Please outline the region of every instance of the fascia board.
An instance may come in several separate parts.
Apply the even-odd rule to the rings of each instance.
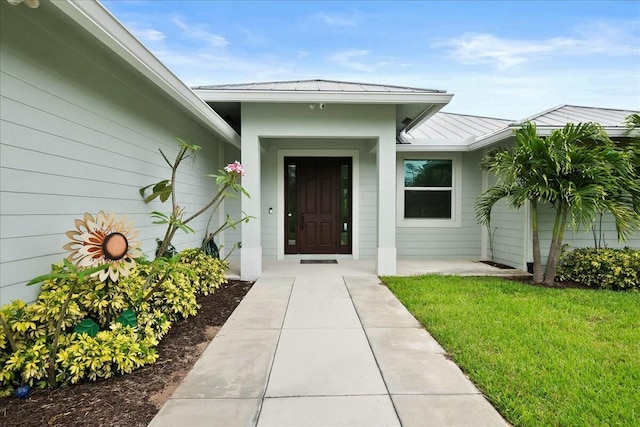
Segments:
[[[465,141],[461,143],[431,144],[396,144],[396,152],[466,152],[470,151],[469,146]]]
[[[67,1],[52,1],[51,3],[99,40],[103,44],[136,69],[163,91],[173,98],[189,112],[226,141],[239,148],[240,144],[240,137],[236,132],[187,86],[176,76],[126,29],[117,19],[98,2],[90,1]]]
[[[508,138],[513,135],[514,128],[507,127],[497,131],[493,133],[480,138],[474,142],[469,145],[469,150],[474,151],[488,146],[499,142]]]
[[[471,151],[477,150],[499,142],[513,136],[514,131],[520,127],[515,125],[511,125],[479,139],[471,144],[469,147]],[[625,137],[629,136],[628,128],[613,126],[608,127],[603,127],[604,131],[611,137]],[[547,137],[555,130],[561,129],[565,126],[536,126],[536,130],[539,136]]]
[[[205,101],[210,102],[284,103],[295,103],[318,102],[352,104],[448,104],[454,94],[444,93],[411,93],[357,92],[339,92],[281,91],[221,90],[193,89],[195,93]]]

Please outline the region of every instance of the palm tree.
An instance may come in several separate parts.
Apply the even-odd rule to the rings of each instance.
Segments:
[[[591,228],[599,211],[606,210],[614,215],[619,239],[623,240],[634,230],[640,226],[640,213],[637,208],[640,192],[640,185],[631,150],[619,149],[597,123],[567,124],[564,128],[552,131],[548,137],[543,138],[538,135],[535,124],[527,122],[515,132],[515,146],[511,149],[500,149],[492,151],[483,158],[481,165],[483,170],[493,173],[497,178],[497,183],[480,196],[476,203],[476,212],[479,223],[489,225],[492,206],[500,199],[505,198],[510,208],[520,208],[526,202],[530,202],[533,237],[534,282],[553,284],[567,221],[572,229]],[[539,242],[537,210],[539,205],[544,203],[551,204],[556,213],[546,269],[543,277]]]

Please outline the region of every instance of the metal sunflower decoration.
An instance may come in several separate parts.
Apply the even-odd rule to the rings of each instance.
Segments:
[[[72,241],[62,247],[71,252],[68,259],[79,267],[91,267],[108,264],[106,268],[94,274],[103,282],[108,278],[115,283],[120,276],[126,277],[135,265],[135,258],[141,256],[140,243],[137,239],[139,231],[134,229],[132,222],[127,222],[123,215],[118,222],[115,214],[106,214],[101,210],[94,218],[90,213],[85,213],[84,218],[75,220],[76,230],[67,231],[66,235]]]
[[[40,3],[39,0],[7,0],[8,3],[14,6],[16,6],[24,2],[24,4],[31,8],[35,8],[39,7]]]

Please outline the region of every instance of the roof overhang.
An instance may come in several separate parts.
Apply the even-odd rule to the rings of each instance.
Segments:
[[[161,90],[173,99],[195,118],[218,135],[227,142],[240,148],[240,138],[237,133],[187,86],[176,76],[136,38],[108,11],[99,2],[89,1],[77,1],[64,0],[49,2],[64,14],[91,34],[105,46],[125,61]]]
[[[487,147],[500,142],[504,141],[513,136],[515,131],[522,126],[516,123],[481,137],[469,145],[469,150],[473,151]],[[606,126],[602,128],[610,138],[620,138],[629,137],[629,129],[625,127],[615,126]],[[544,137],[549,136],[554,131],[562,129],[565,126],[543,126],[537,125],[536,130],[538,135]]]
[[[439,93],[365,92],[281,90],[276,91],[264,90],[230,89],[193,89],[194,93],[207,102],[218,103],[321,103],[344,104],[367,104],[371,105],[392,104],[397,106],[396,115],[396,129],[400,131],[414,127],[434,114],[449,103],[453,96],[453,93]]]

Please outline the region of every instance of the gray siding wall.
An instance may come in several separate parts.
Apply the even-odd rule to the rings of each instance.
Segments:
[[[487,239],[487,253],[489,260],[516,268],[521,269],[526,269],[525,252],[525,247],[527,240],[527,231],[529,226],[525,220],[525,214],[523,209],[517,210],[507,208],[506,201],[499,201],[494,207],[492,211],[491,230],[493,241],[493,254],[490,249],[490,243]]]
[[[204,147],[194,162],[185,162],[178,176],[179,202],[189,213],[202,206],[215,191],[215,182],[203,175],[217,170],[217,143],[214,135],[185,114],[166,97],[111,55],[68,26],[60,24],[47,8],[12,7],[1,1],[0,76],[0,305],[17,298],[31,301],[37,296],[38,287],[24,287],[26,281],[50,270],[50,264],[60,262],[67,254],[61,247],[68,241],[65,234],[85,212],[96,214],[101,210],[127,216],[141,232],[144,252],[152,256],[156,246],[154,239],[162,236],[165,227],[151,224],[150,211],[157,210],[169,213],[169,206],[156,203],[145,205],[138,194],[138,188],[171,176],[170,171],[158,152],[159,147],[172,159],[179,148],[175,139],[179,137]],[[205,214],[193,226],[197,231],[195,235],[178,234],[174,242],[179,249],[199,245],[207,219]]]
[[[462,153],[462,212],[461,225],[457,227],[397,227],[397,256],[403,258],[458,259],[479,259],[481,254],[481,227],[476,223],[474,205],[476,198],[481,192],[482,175],[479,165],[480,153]],[[446,153],[439,152],[433,154],[439,156],[446,156]],[[410,154],[423,154],[427,158],[430,152]],[[403,197],[399,190],[398,197]]]
[[[553,228],[555,217],[555,211],[550,205],[544,205],[539,208],[539,222],[540,238],[542,262],[545,266],[548,256],[548,252],[551,242]],[[603,215],[602,228],[604,238],[602,245],[611,248],[621,248],[626,246],[631,247],[636,249],[640,249],[640,233],[635,234],[625,242],[618,242],[615,225],[615,221],[611,214]],[[593,233],[591,230],[586,230],[572,231],[567,227],[563,240],[563,244],[569,244],[572,248],[589,247],[595,247]]]

